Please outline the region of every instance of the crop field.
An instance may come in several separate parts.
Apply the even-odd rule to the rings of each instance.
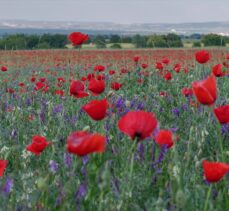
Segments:
[[[112,210],[150,211],[173,210],[213,210],[224,211],[229,210],[229,92],[229,52],[224,49],[203,49],[124,50],[87,50],[81,49],[22,51],[0,51],[0,200],[0,210]]]

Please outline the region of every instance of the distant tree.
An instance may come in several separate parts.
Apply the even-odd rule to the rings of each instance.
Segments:
[[[168,47],[170,48],[183,47],[183,43],[182,42],[181,37],[173,33],[169,33],[165,38],[167,42]]]
[[[138,34],[134,36],[133,35],[132,42],[135,46],[137,48],[143,48],[147,47],[147,42],[146,37],[142,36]]]
[[[201,42],[196,41],[196,42],[193,43],[192,47],[201,47]]]
[[[110,48],[117,49],[121,49],[122,47],[120,44],[116,43],[115,43],[111,45]]]
[[[96,48],[106,48],[106,40],[105,39],[107,38],[101,35],[97,35],[94,40],[94,42],[96,46]]]
[[[36,35],[28,35],[30,36],[26,36],[26,49],[32,49],[36,48],[39,42],[39,37]]]
[[[124,36],[122,37],[121,38],[121,42],[124,43],[132,43],[132,37],[128,36]]]
[[[148,47],[159,48],[164,48],[168,47],[165,37],[161,35],[153,35],[149,37],[147,41],[147,45]]]
[[[209,35],[205,35],[202,40],[202,41],[204,45],[204,46],[208,47],[206,46],[225,46],[226,42],[225,44],[225,37],[215,34],[207,34]]]
[[[111,35],[110,39],[110,43],[120,43],[121,41],[121,37],[118,35]]]
[[[49,44],[50,43],[44,42],[40,43],[37,45],[38,50],[39,49],[47,49],[51,48]]]

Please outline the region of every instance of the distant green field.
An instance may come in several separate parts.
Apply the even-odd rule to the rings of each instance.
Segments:
[[[83,47],[82,48],[86,50],[95,50],[97,49],[95,44],[85,44],[81,46]],[[131,43],[122,43],[120,44],[122,48],[123,49],[135,49],[135,46]],[[184,43],[183,41],[184,47],[185,48],[192,48],[193,44],[194,43],[189,41],[187,42],[186,40]],[[107,49],[111,49],[111,46],[114,44],[112,43],[108,44],[106,46]],[[72,49],[73,48],[72,45],[69,44],[65,46],[69,49]],[[229,48],[229,44],[228,45],[227,43],[226,48]],[[204,47],[203,45],[202,47]]]

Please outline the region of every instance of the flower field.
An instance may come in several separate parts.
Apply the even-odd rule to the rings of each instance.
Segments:
[[[0,51],[0,124],[0,210],[148,210],[229,210],[229,104],[229,53],[224,49],[190,50],[181,49],[163,50],[95,50],[89,51],[76,49],[72,50],[8,51]],[[74,40],[75,45],[81,45],[83,41]]]

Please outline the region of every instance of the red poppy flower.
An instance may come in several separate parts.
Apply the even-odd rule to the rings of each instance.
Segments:
[[[201,104],[206,105],[210,105],[214,104],[215,101],[217,97],[217,88],[216,79],[214,75],[212,75],[207,78],[207,79],[199,81],[192,83],[192,87],[195,95],[197,99]]]
[[[133,60],[135,60],[133,61],[137,63],[139,61],[140,57],[138,56],[134,56]]]
[[[170,62],[171,61],[167,58],[164,58],[162,61],[162,63],[168,65]]]
[[[155,68],[159,70],[163,70],[163,66],[162,63],[158,62],[157,62],[155,66]]]
[[[94,67],[94,71],[96,71],[103,72],[105,69],[105,67],[101,65],[98,65]]]
[[[122,86],[123,85],[117,82],[112,82],[110,87],[114,90],[118,91]]]
[[[81,76],[81,81],[87,81],[87,77],[83,76],[82,78]]]
[[[181,65],[179,64],[175,64],[173,68],[173,70],[177,73],[179,73],[181,69]]]
[[[143,64],[141,65],[143,69],[146,69],[148,66],[148,64]]]
[[[181,91],[181,93],[186,97],[193,95],[193,90],[185,87],[185,89],[184,87]]]
[[[57,78],[58,82],[62,82],[63,83],[67,81],[63,78],[61,77],[60,77]]]
[[[229,172],[229,165],[225,163],[217,162],[210,162],[206,160],[205,159],[202,163],[205,177],[208,182],[212,183],[220,181],[223,177],[225,175]]]
[[[105,89],[105,82],[103,80],[99,80],[93,79],[89,82],[88,89],[89,90],[94,94],[97,95],[102,93]]]
[[[73,80],[72,79],[70,86],[70,95],[74,95],[74,97],[79,98],[81,98],[89,96],[89,94],[85,92],[84,91],[84,85],[81,81],[75,80],[77,81]]]
[[[34,89],[36,91],[37,91],[45,87],[45,84],[39,81],[39,82],[36,83]]]
[[[173,142],[172,136],[172,132],[167,130],[160,130],[156,137],[155,138],[155,142],[159,145],[161,146],[166,145],[168,146],[168,148],[172,147],[174,143]]]
[[[115,71],[114,70],[110,70],[109,73],[109,75],[111,75],[115,74]]]
[[[196,51],[195,58],[196,56],[196,61],[201,64],[207,63],[209,61],[210,57],[210,56],[209,52],[205,51],[206,50],[202,50],[197,52]]]
[[[33,76],[30,80],[31,82],[35,82],[36,80],[35,76],[34,78]]]
[[[229,105],[224,105],[219,107],[218,107],[214,109],[214,112],[218,120],[221,124],[225,124],[229,123]]]
[[[26,86],[25,83],[21,82],[18,84],[21,88],[22,87]]]
[[[88,73],[87,78],[89,81],[94,78],[95,78],[95,75],[92,73]]]
[[[100,120],[104,119],[105,115],[106,117],[106,113],[108,106],[108,104],[106,99],[102,99],[104,100],[93,100],[88,103],[82,107],[83,109],[92,119],[97,121]]]
[[[145,81],[143,79],[139,78],[137,81],[138,84],[141,84]]]
[[[105,79],[105,75],[97,75],[97,79],[100,80],[104,80]]]
[[[119,120],[118,124],[119,130],[126,134],[133,139],[137,138],[140,140],[142,140],[150,136],[156,127],[157,125],[157,120],[154,115],[154,113],[142,111],[130,111]]]
[[[66,147],[69,153],[72,153],[79,156],[84,156],[93,153],[103,153],[105,150],[105,137],[99,134],[91,134],[85,131],[77,131],[70,134],[67,139],[67,147]]]
[[[71,42],[73,46],[81,45],[89,39],[89,36],[80,32],[75,32],[71,33],[68,37],[68,38]]]
[[[6,66],[2,66],[1,68],[1,72],[2,71],[4,72],[8,70]]]
[[[6,161],[8,160],[0,160],[0,177],[2,177],[5,170],[8,162]]]
[[[43,83],[46,81],[46,78],[40,78],[39,81]]]
[[[51,143],[47,142],[46,138],[42,136],[34,135],[32,138],[32,143],[29,145],[28,145],[26,149],[28,150],[26,151],[29,151],[35,154],[36,155],[40,155],[41,152],[43,152],[43,150]]]
[[[11,88],[7,88],[6,91],[8,93],[12,94],[16,91],[15,90]]]
[[[164,75],[164,79],[167,80],[167,81],[172,79],[172,74],[169,72],[168,72]]]
[[[64,91],[62,90],[56,90],[55,93],[57,95],[63,96],[64,95]]]
[[[189,71],[187,67],[184,67],[184,71],[183,69],[184,73],[188,73]]]
[[[125,74],[128,73],[128,70],[124,68],[122,69],[121,70],[121,74]]]
[[[212,72],[216,77],[220,77],[224,76],[224,73],[222,71],[222,64],[218,64],[216,65],[212,68]]]

